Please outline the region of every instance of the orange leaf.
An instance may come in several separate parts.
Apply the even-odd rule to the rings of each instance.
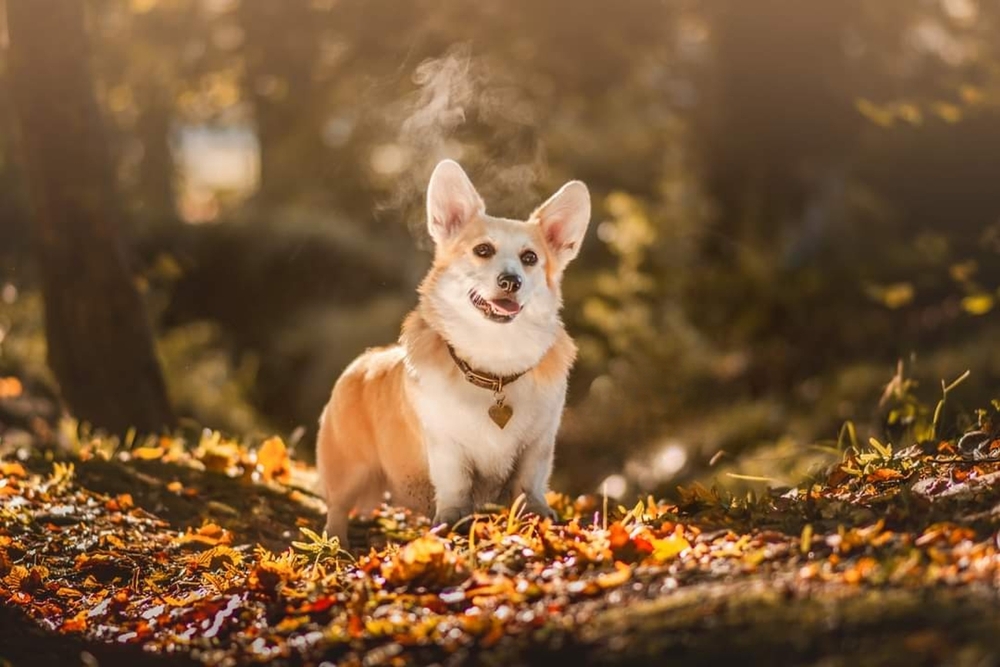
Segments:
[[[888,468],[881,468],[868,475],[868,481],[889,481],[901,479],[905,476],[898,471]]]
[[[652,539],[653,551],[653,558],[657,561],[662,563],[673,559],[683,552],[691,548],[691,544],[689,542],[680,531],[676,531],[664,539]]]
[[[196,458],[202,462],[209,471],[216,472],[229,473],[231,467],[235,466],[241,461],[241,451],[239,446],[235,441],[217,439],[211,439],[199,445],[195,452]]]
[[[123,540],[113,533],[109,533],[106,535],[102,535],[100,539],[102,545],[106,548],[109,546],[118,549],[125,549],[126,546]]]
[[[0,476],[7,477],[14,477],[23,478],[27,477],[27,472],[21,463],[17,462],[2,462],[0,465]]]
[[[194,569],[199,569],[216,570],[224,566],[227,561],[234,565],[240,564],[243,560],[243,556],[238,552],[230,547],[223,545],[217,545],[208,550],[192,556],[189,562],[189,566]]]
[[[610,547],[614,550],[618,550],[628,544],[630,540],[629,532],[622,526],[620,522],[614,522],[609,528],[609,539]]]
[[[290,463],[288,451],[286,446],[280,437],[271,437],[262,443],[257,452],[257,463],[256,468],[264,481],[275,480],[285,482],[290,479]]]
[[[23,386],[19,379],[15,377],[4,377],[0,379],[0,399],[4,399],[15,398],[21,395],[23,391]]]
[[[110,499],[105,503],[105,507],[110,511],[123,511],[134,507],[134,502],[131,494],[125,493],[117,496],[116,498]]]
[[[393,558],[382,566],[382,574],[390,584],[397,585],[410,584],[432,586],[436,585],[444,586],[464,578],[464,567],[446,539],[432,535],[425,535],[415,539],[404,546],[395,554]]]
[[[164,455],[165,451],[162,447],[156,446],[143,446],[132,450],[131,454],[133,459],[146,460],[153,460],[161,458]]]
[[[633,541],[637,551],[644,554],[650,554],[654,552],[654,546],[648,537],[643,535],[638,535]]]
[[[180,545],[194,544],[195,545],[200,544],[206,546],[226,545],[232,543],[232,537],[229,532],[218,525],[213,523],[207,523],[195,531],[188,530],[186,533],[175,538],[175,542]]]
[[[85,610],[80,612],[72,618],[65,620],[60,628],[60,632],[84,632],[87,628],[87,616],[88,612]]]
[[[33,598],[31,595],[22,591],[16,591],[10,596],[9,600],[17,604],[25,605],[31,602]]]
[[[617,560],[615,564],[616,571],[612,573],[608,573],[598,576],[597,581],[598,585],[603,589],[618,587],[626,583],[632,577],[632,570],[630,566]]]

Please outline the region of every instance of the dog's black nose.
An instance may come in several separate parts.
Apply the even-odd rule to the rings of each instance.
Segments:
[[[522,281],[519,275],[509,273],[499,274],[497,281],[499,287],[508,294],[516,292],[521,288]]]

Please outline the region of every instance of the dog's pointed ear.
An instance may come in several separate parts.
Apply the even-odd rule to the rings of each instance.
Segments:
[[[453,160],[446,159],[439,162],[431,175],[427,190],[427,221],[429,234],[437,245],[451,238],[471,219],[485,210],[485,204],[461,166]]]
[[[541,227],[546,242],[561,271],[577,255],[590,221],[591,211],[590,191],[582,181],[570,181],[533,212],[532,217]]]

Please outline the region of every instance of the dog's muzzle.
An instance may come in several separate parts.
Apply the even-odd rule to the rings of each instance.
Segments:
[[[512,321],[521,311],[522,307],[515,299],[503,297],[505,298],[486,299],[476,291],[472,290],[469,294],[470,301],[489,320],[500,323],[507,323]]]

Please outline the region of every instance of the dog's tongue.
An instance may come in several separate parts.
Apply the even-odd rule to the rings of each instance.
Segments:
[[[498,310],[509,315],[517,314],[521,310],[521,306],[515,300],[504,298],[491,300],[492,305]]]

